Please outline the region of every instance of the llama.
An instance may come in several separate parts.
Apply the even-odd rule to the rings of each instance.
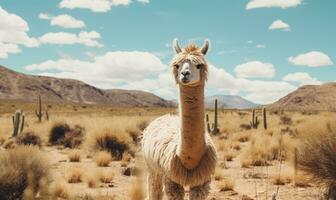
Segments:
[[[163,197],[163,188],[169,200],[184,200],[184,187],[190,187],[190,200],[205,200],[209,194],[211,177],[214,172],[217,158],[215,148],[209,135],[205,130],[204,109],[204,88],[207,77],[207,72],[208,66],[204,57],[208,50],[210,41],[206,40],[202,48],[198,48],[195,44],[189,44],[186,48],[182,50],[179,45],[177,39],[175,39],[173,45],[177,54],[172,62],[173,74],[179,90],[179,116],[165,115],[156,119],[144,130],[142,144],[142,148],[144,156],[149,172],[147,183],[149,200],[161,200]]]

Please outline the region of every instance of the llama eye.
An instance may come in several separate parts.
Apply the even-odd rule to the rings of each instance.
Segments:
[[[175,65],[173,66],[177,69],[179,69],[179,65]]]
[[[197,67],[195,68],[200,69],[203,65],[202,64],[199,64],[195,66]]]

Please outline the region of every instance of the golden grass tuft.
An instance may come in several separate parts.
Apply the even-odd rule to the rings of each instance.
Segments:
[[[52,187],[51,194],[54,199],[70,199],[71,195],[70,191],[66,183],[64,182],[59,182],[55,183]]]
[[[114,175],[113,171],[109,170],[107,171],[101,171],[97,172],[97,175],[99,179],[102,183],[111,183],[114,177]]]
[[[86,178],[86,181],[89,188],[97,188],[99,185],[99,181],[97,177],[92,175],[88,175]]]
[[[75,167],[71,169],[68,176],[68,183],[81,183],[83,179],[83,170],[81,168]]]
[[[108,167],[111,162],[112,162],[112,157],[110,153],[105,151],[102,151],[98,152],[95,156],[95,161],[97,165],[97,166],[102,167]]]
[[[235,183],[232,179],[226,178],[225,178],[221,180],[220,181],[218,184],[219,191],[223,192],[228,191],[234,191]]]
[[[49,173],[49,165],[45,155],[41,152],[38,148],[30,146],[19,146],[14,149],[6,150],[0,150],[0,199],[21,199],[24,192],[27,188],[36,195],[40,191],[41,187],[41,180],[44,179],[48,182],[50,180]]]
[[[116,160],[121,160],[122,158],[123,153],[129,150],[130,150],[132,141],[131,137],[126,132],[119,130],[115,129],[115,130],[107,128],[95,134],[93,140],[93,148],[96,150],[103,151],[107,151],[111,153]]]
[[[71,162],[80,162],[81,160],[81,151],[77,149],[73,150],[71,150],[68,155],[70,163]]]

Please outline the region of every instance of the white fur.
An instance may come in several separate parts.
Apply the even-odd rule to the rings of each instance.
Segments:
[[[191,199],[196,200],[200,200],[205,199],[209,191],[209,183],[211,176],[214,172],[216,164],[216,151],[210,137],[207,133],[205,134],[206,148],[205,153],[198,166],[193,169],[188,169],[183,166],[177,155],[177,150],[180,133],[180,121],[178,116],[165,115],[156,119],[144,130],[142,143],[142,147],[146,163],[149,169],[150,176],[152,181],[148,182],[149,190],[155,188],[157,191],[149,191],[149,194],[154,194],[158,197],[162,188],[162,181],[165,181],[165,185],[171,185],[166,190],[169,199],[180,199],[180,196],[184,196],[181,191],[181,187],[186,186],[191,186]],[[171,193],[172,188],[175,188],[177,197],[169,197],[168,191]],[[154,196],[149,195],[149,199],[156,200]]]

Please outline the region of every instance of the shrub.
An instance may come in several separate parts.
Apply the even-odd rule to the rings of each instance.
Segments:
[[[235,184],[233,180],[226,178],[225,178],[221,180],[218,185],[219,189],[219,191],[223,192],[226,191],[233,191],[234,189]]]
[[[318,183],[327,186],[329,191],[329,199],[336,199],[336,154],[336,127],[330,124],[326,124],[328,125],[318,130],[311,128],[311,132],[306,132],[302,138],[301,137],[301,142],[298,148],[297,161],[297,165],[298,169],[302,170],[312,176],[313,180]],[[313,125],[316,127],[316,124]]]
[[[83,173],[82,169],[76,167],[76,168],[71,169],[71,170],[68,177],[68,183],[78,183],[82,182],[82,179]]]
[[[141,132],[144,131],[144,130],[148,125],[149,124],[147,120],[142,120],[144,121],[140,121],[137,125],[137,127]]]
[[[54,124],[50,132],[49,140],[49,144],[50,143],[54,145],[63,145],[64,147],[75,148],[81,145],[83,140],[84,140],[84,134],[85,130],[83,127],[76,125],[72,128],[67,124],[62,122],[56,122],[58,123]]]
[[[52,188],[51,194],[55,200],[56,199],[60,198],[63,199],[70,199],[70,193],[68,188],[66,184],[67,183],[59,182],[55,184],[54,185]]]
[[[9,199],[7,200],[16,199],[23,199],[24,191],[28,188],[33,194],[37,194],[40,189],[40,184],[43,179],[49,181],[49,167],[45,159],[45,157],[36,147],[28,146],[18,146],[17,148],[4,151],[0,151],[0,199]]]
[[[98,172],[98,176],[100,181],[103,183],[111,183],[114,177],[114,175],[112,171],[105,171],[103,172]]]
[[[31,132],[25,132],[21,134],[17,137],[16,142],[20,145],[35,145],[40,147],[42,142],[41,143],[41,139],[40,136],[35,133],[30,131]]]
[[[79,150],[72,150],[68,155],[70,163],[71,162],[80,162],[81,158],[81,151]]]
[[[286,125],[292,125],[292,119],[289,117],[285,115],[284,115],[280,117],[281,124]]]
[[[112,160],[112,157],[110,153],[105,151],[101,151],[96,154],[95,159],[97,166],[104,167],[108,167]]]
[[[129,135],[117,130],[105,129],[105,130],[99,133],[95,134],[93,148],[97,150],[110,152],[116,160],[121,160],[122,158],[123,153],[130,149],[131,139]]]

